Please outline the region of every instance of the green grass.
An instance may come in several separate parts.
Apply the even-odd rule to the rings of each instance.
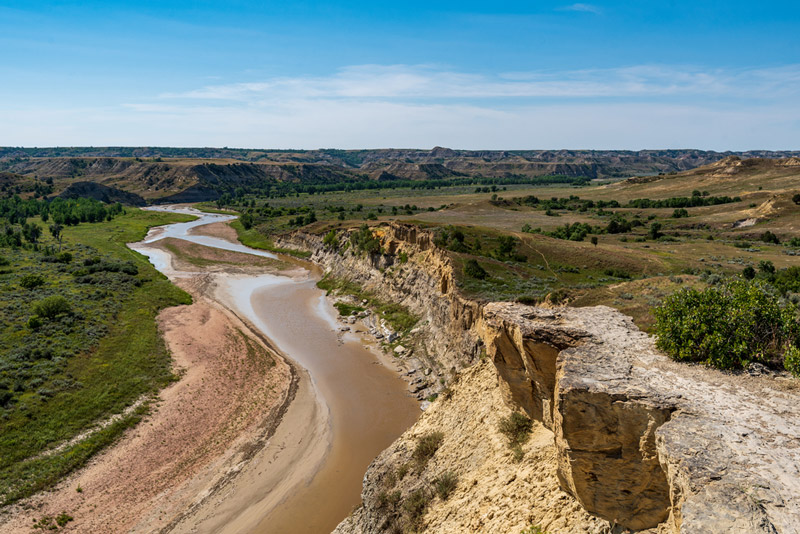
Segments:
[[[354,282],[327,275],[316,285],[330,294],[338,294],[351,295],[362,301],[367,300],[366,305],[377,313],[399,333],[408,332],[420,319],[402,305],[395,303],[387,303],[376,297],[374,293],[365,290]]]
[[[345,317],[350,316],[354,314],[359,313],[365,310],[363,306],[354,305],[342,302],[338,302],[333,305],[338,311],[340,315]]]
[[[15,464],[3,473],[4,477],[0,484],[0,492],[4,493],[3,504],[5,505],[51,487],[67,474],[84,465],[94,455],[115,442],[122,434],[126,430],[136,425],[146,413],[147,408],[144,404],[132,413],[93,433],[87,438],[57,454]],[[17,481],[17,484],[6,484],[6,478],[11,481]]]
[[[239,219],[235,219],[228,224],[237,232],[237,237],[242,244],[249,247],[292,256],[304,259],[310,257],[311,253],[308,251],[302,251],[291,249],[276,247],[271,239],[264,234],[258,231],[255,227],[248,229],[244,228]]]
[[[192,217],[129,209],[128,213],[108,222],[67,227],[64,231],[64,247],[74,255],[73,261],[67,265],[42,262],[40,253],[24,249],[9,251],[15,258],[15,270],[0,276],[3,301],[2,316],[10,325],[0,330],[0,346],[8,348],[0,354],[0,380],[13,387],[14,401],[0,409],[0,503],[7,504],[51,485],[110,443],[135,421],[127,417],[60,453],[33,459],[42,451],[64,442],[90,427],[97,421],[121,412],[139,398],[154,393],[174,379],[171,369],[171,359],[155,322],[156,315],[165,307],[192,302],[190,296],[153,268],[144,256],[127,248],[124,243],[139,241],[151,226],[188,220]],[[20,324],[28,319],[31,302],[53,294],[65,296],[71,303],[75,314],[46,321],[41,330],[33,331]],[[100,256],[108,262],[126,262],[139,270],[137,275],[104,272],[96,274],[93,283],[81,283],[82,261]],[[27,271],[41,272],[49,283],[34,290],[19,291],[12,281]]]

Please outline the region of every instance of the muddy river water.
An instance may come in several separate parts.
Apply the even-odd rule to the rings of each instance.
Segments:
[[[407,385],[394,370],[383,364],[374,347],[356,334],[338,332],[337,313],[316,285],[321,273],[312,264],[299,264],[305,271],[295,276],[215,274],[217,301],[244,318],[301,368],[298,395],[263,453],[253,460],[262,464],[249,466],[241,477],[252,480],[249,491],[230,491],[219,497],[217,506],[198,525],[201,532],[246,532],[261,534],[329,532],[359,504],[363,476],[370,462],[415,421],[420,412],[417,402],[409,395]],[[273,258],[278,256],[219,238],[200,235],[196,227],[232,219],[226,215],[202,214],[190,208],[156,208],[192,214],[201,217],[189,223],[173,224],[151,232],[145,240],[133,247],[147,256],[158,269],[173,278],[193,274],[173,270],[168,252],[147,245],[166,237],[182,239],[207,246]],[[315,440],[323,446],[308,445]]]

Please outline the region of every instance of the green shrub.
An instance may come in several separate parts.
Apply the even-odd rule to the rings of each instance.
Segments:
[[[513,412],[510,416],[502,418],[497,429],[506,436],[510,443],[515,444],[523,444],[528,440],[532,429],[532,420],[520,412]]]
[[[672,218],[684,218],[689,217],[689,214],[687,210],[683,208],[676,208],[672,214]]]
[[[394,509],[398,505],[401,500],[401,492],[398,490],[390,492],[383,491],[378,494],[377,499],[377,505],[378,509],[384,509],[389,508]]]
[[[403,464],[397,468],[396,475],[397,480],[401,480],[405,477],[408,472],[410,468],[408,463]]]
[[[55,520],[58,526],[63,528],[66,524],[74,519],[72,516],[65,512],[62,512],[62,513],[57,516],[56,516]]]
[[[423,488],[419,488],[410,494],[403,504],[403,509],[408,522],[413,531],[417,531],[422,525],[422,518],[426,511],[431,498],[430,494]]]
[[[252,214],[248,213],[243,213],[239,219],[244,229],[248,230],[252,228],[254,224],[254,219]]]
[[[365,252],[369,255],[381,253],[380,241],[373,233],[367,224],[362,224],[358,231],[352,234],[350,238],[350,241],[355,249],[359,251]]]
[[[783,353],[800,342],[800,329],[796,317],[796,309],[793,304],[783,302],[771,287],[759,281],[750,281],[740,279],[700,291],[690,288],[684,288],[666,298],[663,304],[655,310],[655,330],[657,346],[675,360],[701,362],[723,369],[742,367],[752,361],[773,364],[783,359]]]
[[[632,275],[626,271],[616,268],[609,268],[604,271],[604,274],[607,276],[624,279],[631,279]]]
[[[780,240],[775,234],[770,231],[765,231],[767,232],[762,233],[759,239],[765,243],[780,244]]]
[[[28,328],[32,330],[36,330],[42,326],[42,322],[40,318],[38,316],[34,315],[35,316],[30,317],[27,323]]]
[[[26,289],[33,289],[40,286],[44,285],[46,281],[41,275],[34,273],[30,273],[21,277],[19,282],[20,286]]]
[[[563,288],[559,288],[549,293],[546,298],[551,303],[555,305],[563,304],[570,298],[570,294],[567,290]]]
[[[784,365],[785,369],[795,376],[800,378],[800,350],[795,346],[790,346],[784,354]]]
[[[408,259],[408,254],[404,251],[403,251],[399,253],[399,261],[402,265],[403,264],[407,263]]]
[[[663,235],[661,232],[662,224],[658,222],[653,222],[650,226],[648,233],[648,235],[652,240],[656,240]]]
[[[41,258],[43,262],[56,263],[62,263],[66,264],[71,262],[73,258],[71,253],[67,252],[63,252],[53,255],[47,255]]]
[[[458,482],[458,476],[452,472],[446,472],[434,479],[433,484],[437,494],[443,501],[447,500],[452,493],[456,489]]]
[[[0,256],[0,266],[6,266],[10,264],[9,260],[2,256]]]
[[[474,259],[469,259],[464,265],[463,271],[465,276],[481,280],[487,279],[488,275],[487,271]]]
[[[529,439],[532,428],[532,421],[526,416],[519,412],[514,412],[508,417],[501,419],[498,430],[506,436],[508,440],[508,444],[513,454],[513,458],[515,462],[520,462],[524,456],[524,452],[521,447]]]
[[[327,233],[323,239],[323,243],[325,246],[334,250],[338,250],[339,246],[339,241],[335,230],[332,229]]]
[[[34,314],[49,319],[53,319],[59,315],[71,313],[71,306],[68,300],[62,296],[57,295],[49,297],[38,302],[34,305],[33,310]]]
[[[424,468],[427,463],[433,456],[440,446],[444,438],[444,433],[437,431],[420,436],[417,440],[417,444],[413,454],[413,458],[417,466],[420,470]]]

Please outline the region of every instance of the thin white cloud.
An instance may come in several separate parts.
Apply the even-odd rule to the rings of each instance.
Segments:
[[[570,5],[559,8],[559,10],[564,11],[569,11],[589,13],[600,15],[603,11],[598,7],[594,5],[585,3],[576,3],[571,5]]]
[[[800,64],[776,68],[730,71],[651,65],[620,68],[554,72],[519,72],[493,76],[440,69],[429,66],[395,65],[361,65],[343,68],[326,77],[282,77],[256,82],[210,85],[182,93],[162,94],[163,99],[184,100],[235,101],[258,105],[266,105],[287,99],[339,98],[344,99],[464,99],[565,98],[570,99],[615,97],[654,98],[667,96],[753,98],[788,96],[800,94]]]
[[[80,109],[10,106],[0,109],[0,124],[16,124],[16,128],[0,130],[0,145],[96,145],[236,146],[270,148],[357,148],[446,146],[471,149],[576,148],[696,148],[720,150],[771,149],[796,149],[800,133],[800,64],[771,68],[725,70],[653,65],[557,72],[512,72],[493,75],[459,72],[428,65],[364,65],[342,68],[329,76],[272,78],[255,82],[219,84],[117,106]]]

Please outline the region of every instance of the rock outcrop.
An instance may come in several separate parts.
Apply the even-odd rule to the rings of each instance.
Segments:
[[[540,309],[513,303],[478,303],[460,297],[448,255],[434,246],[431,234],[406,225],[377,228],[386,255],[370,258],[325,249],[318,237],[297,233],[282,244],[296,244],[314,251],[313,259],[338,276],[348,276],[424,315],[428,364],[450,380],[484,353],[494,365],[497,390],[472,401],[485,404],[446,415],[450,401],[437,401],[421,420],[373,463],[366,475],[362,508],[340,526],[339,532],[380,532],[386,515],[377,497],[388,469],[407,459],[412,441],[436,419],[445,437],[443,451],[451,439],[457,451],[434,456],[434,466],[440,471],[447,469],[473,479],[477,494],[501,507],[490,472],[503,466],[503,451],[488,452],[472,442],[475,435],[495,436],[496,417],[486,417],[485,411],[523,410],[551,436],[553,473],[561,491],[600,522],[592,523],[599,533],[658,528],[659,532],[708,533],[800,533],[800,389],[791,378],[739,376],[671,361],[655,350],[652,340],[623,315],[609,307]],[[520,515],[504,525],[487,521],[487,508],[464,506],[485,519],[463,516],[459,529],[481,526],[479,531],[510,532],[519,525]],[[456,525],[441,514],[451,505],[434,502],[425,518],[430,532],[445,532]],[[481,388],[471,380],[487,381],[486,375],[471,369],[460,374],[454,399],[462,388]],[[531,517],[543,519],[542,526],[570,530],[540,510],[530,510]],[[479,492],[481,472],[492,480],[485,493]],[[410,256],[402,266],[394,259],[401,250]],[[402,495],[414,489],[413,479],[400,489]],[[522,499],[519,506],[549,506]]]

